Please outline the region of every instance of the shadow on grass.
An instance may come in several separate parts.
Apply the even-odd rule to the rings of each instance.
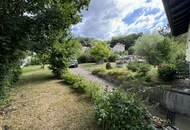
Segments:
[[[36,85],[40,83],[47,82],[45,81],[53,80],[54,79],[53,75],[49,74],[45,74],[43,73],[41,74],[37,74],[29,75],[25,75],[21,76],[20,80],[17,84],[17,86],[24,86],[30,84]]]
[[[64,82],[65,81],[61,81],[59,82],[60,84],[65,86],[66,84],[71,90],[71,94],[73,94],[77,96],[79,101],[88,102],[86,103],[91,103],[91,99],[86,93],[83,89],[75,88],[72,87],[72,85],[70,85]]]

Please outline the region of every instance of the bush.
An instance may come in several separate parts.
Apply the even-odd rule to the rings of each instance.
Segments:
[[[128,53],[129,55],[133,55],[135,51],[134,47],[132,46],[128,48]]]
[[[135,98],[129,94],[126,95],[125,93],[118,90],[117,90],[110,93],[106,93],[101,99],[96,101],[95,105],[95,109],[96,119],[98,120],[98,124],[105,130],[153,130],[153,127],[148,113],[140,104],[136,98]]]
[[[167,81],[170,80],[174,80],[176,78],[177,70],[175,65],[173,64],[162,64],[158,66],[158,70],[159,76],[160,78]]]
[[[127,66],[128,69],[134,71],[134,72],[138,72],[138,75],[141,76],[146,76],[149,71],[150,71],[151,67],[151,65],[145,63],[141,63],[136,61],[132,62],[130,62]]]
[[[100,75],[105,74],[106,74],[107,70],[104,68],[96,68],[98,69],[94,69],[92,72],[92,74],[97,75],[102,74]]]
[[[107,60],[108,58],[111,54],[111,49],[109,48],[107,43],[103,41],[94,41],[94,47],[91,48],[90,53],[91,55],[95,57],[97,62]]]
[[[108,62],[115,62],[116,60],[119,56],[116,54],[111,54],[108,58]]]
[[[68,71],[65,71],[63,76],[62,77],[62,78],[66,84],[71,85],[71,87],[79,92],[83,92],[82,93],[86,92],[87,94],[88,95],[93,99],[95,100],[98,96],[99,98],[98,94],[101,94],[101,87],[98,85],[92,82],[85,80],[83,77],[75,75]]]
[[[148,113],[140,104],[136,98],[135,98],[129,94],[127,95],[123,92],[116,90],[112,92],[103,92],[101,86],[99,86],[95,83],[88,81],[81,77],[73,74],[68,71],[66,71],[62,77],[65,83],[69,84],[72,88],[76,89],[81,89],[88,94],[91,98],[94,104],[95,111],[95,115],[99,125],[103,127],[104,130],[125,130],[123,129],[132,130],[151,130],[153,129],[150,118]]]
[[[96,61],[95,57],[88,55],[84,54],[82,55],[78,58],[78,62],[81,63],[95,63]]]
[[[0,99],[3,100],[7,95],[9,90],[13,85],[13,84],[17,82],[21,73],[21,69],[19,63],[11,63],[7,64],[0,64]]]

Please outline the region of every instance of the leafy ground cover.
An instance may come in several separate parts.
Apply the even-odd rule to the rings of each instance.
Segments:
[[[71,85],[71,88],[77,92],[84,93],[86,93],[92,100],[93,105],[94,103],[95,112],[95,116],[98,123],[104,130],[120,130],[124,129],[133,130],[154,130],[154,127],[151,120],[151,117],[148,112],[138,100],[134,95],[127,94],[123,91],[117,89],[113,90],[109,90],[103,91],[103,87],[98,85],[94,82],[89,81],[80,76],[73,74],[69,71],[65,71],[62,77],[63,81],[69,85]]]
[[[60,80],[56,80],[52,78],[52,74],[47,68],[43,70],[38,68],[41,66],[35,66],[34,68],[30,67],[24,68],[24,73],[21,77],[21,79],[17,85],[17,86],[10,94],[12,100],[9,104],[5,106],[1,106],[0,125],[4,127],[4,128],[8,128],[12,130],[49,130],[78,130],[76,129],[85,130],[90,130],[88,129],[98,130],[95,122],[93,109],[91,104],[84,94],[79,95],[76,93],[66,85],[63,84]]]

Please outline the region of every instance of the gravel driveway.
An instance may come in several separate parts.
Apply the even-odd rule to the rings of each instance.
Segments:
[[[84,68],[80,67],[76,68],[73,68],[71,69],[74,74],[79,75],[87,79],[88,80],[89,80],[98,84],[104,87],[110,87],[108,89],[110,90],[111,89],[115,86],[111,83],[98,77],[94,75],[89,71]]]

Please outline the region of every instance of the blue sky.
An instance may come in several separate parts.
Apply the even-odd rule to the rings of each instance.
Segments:
[[[82,22],[72,27],[72,31],[73,35],[78,36],[82,36],[95,38],[102,39],[109,39],[114,36],[122,35],[126,35],[132,33],[136,33],[140,32],[151,33],[156,32],[160,26],[163,26],[168,24],[167,20],[162,2],[162,0],[91,0],[91,2],[88,11],[83,11],[82,14],[83,15]]]

